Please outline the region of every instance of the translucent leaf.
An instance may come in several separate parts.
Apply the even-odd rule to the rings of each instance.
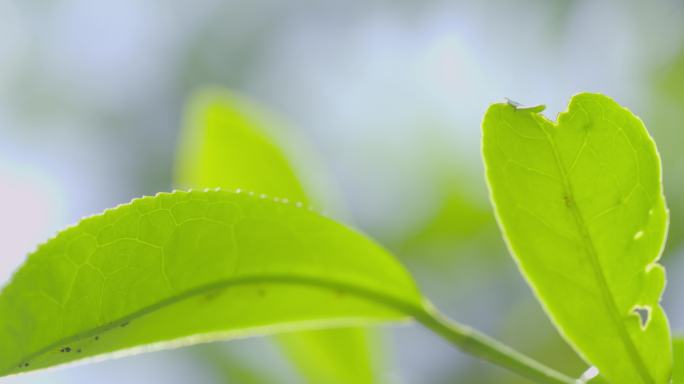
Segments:
[[[32,253],[0,294],[0,376],[46,367],[115,352],[119,355],[217,340],[297,329],[366,324],[381,321],[407,319],[406,313],[420,312],[421,298],[410,276],[390,255],[370,240],[348,228],[309,210],[257,196],[219,191],[179,192],[142,198],[87,219],[57,235]]]
[[[668,383],[670,378],[672,362],[669,328],[665,314],[659,303],[665,282],[664,268],[657,263],[663,247],[667,228],[667,212],[662,192],[660,161],[654,144],[642,122],[630,112],[606,96],[595,94],[580,94],[572,98],[567,111],[559,115],[557,124],[540,114],[544,107],[523,108],[512,103],[492,105],[487,112],[483,124],[483,151],[491,194],[501,226],[511,250],[523,273],[550,316],[567,340],[590,363],[597,366],[602,376],[612,383]]]
[[[210,88],[199,92],[191,99],[186,112],[184,127],[180,139],[176,171],[176,183],[183,188],[203,187],[208,188],[220,187],[231,190],[240,189],[261,193],[330,209],[337,209],[334,193],[311,148],[278,117],[245,98],[223,90]]]
[[[295,153],[299,154],[300,161],[297,165],[302,169],[304,156],[313,157],[301,138],[297,140],[292,131],[287,131],[279,119],[252,102],[235,94],[220,89],[207,89],[196,94],[190,102],[183,134],[179,147],[178,182],[182,187],[201,188],[220,187],[230,189],[254,190],[294,202],[308,203],[331,200],[318,196],[314,189],[312,177],[309,183],[302,182],[304,170],[297,172]],[[279,335],[277,339],[283,350],[311,383],[374,383],[374,372],[367,330],[348,328],[330,330],[308,331]]]

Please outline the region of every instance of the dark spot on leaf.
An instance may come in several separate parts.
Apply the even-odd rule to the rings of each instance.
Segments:
[[[219,296],[221,292],[220,290],[216,290],[209,293],[204,296],[207,301],[211,301],[218,297]]]
[[[71,352],[71,348],[67,346],[68,347],[62,347],[64,348],[60,349],[60,352],[62,352],[66,353]]]
[[[29,365],[28,361],[27,363],[26,361],[23,365],[24,368],[28,367]]]
[[[573,200],[571,196],[566,194],[563,197],[565,205],[568,207],[571,207],[573,204]]]
[[[82,350],[80,348],[76,350],[76,353],[81,353]]]
[[[97,340],[95,341],[99,340],[99,336],[94,336],[94,340]]]
[[[122,327],[126,327],[129,323],[129,321],[127,321],[123,322],[120,326]]]

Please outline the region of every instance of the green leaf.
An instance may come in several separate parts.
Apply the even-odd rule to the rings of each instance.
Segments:
[[[180,145],[177,178],[180,185],[193,188],[205,188],[220,187],[230,189],[238,188],[262,192],[292,201],[307,202],[324,200],[316,197],[312,184],[301,181],[304,172],[296,172],[294,152],[301,156],[308,151],[301,140],[293,140],[291,131],[284,131],[281,121],[257,105],[237,95],[223,90],[207,89],[196,94],[191,100]],[[347,329],[305,331],[278,336],[277,341],[310,383],[371,383],[375,381],[367,331],[360,329]],[[297,164],[302,169],[303,162]]]
[[[675,337],[673,340],[673,350],[674,360],[672,380],[672,384],[680,384],[684,383],[684,338],[680,337]]]
[[[198,362],[202,362],[203,369],[216,376],[217,383],[223,383],[228,384],[232,383],[249,384],[269,384],[277,381],[273,373],[268,370],[264,370],[260,364],[259,367],[253,366],[242,359],[242,345],[235,343],[229,345],[221,343],[212,343],[195,347],[194,355]]]
[[[320,179],[323,172],[317,172],[311,150],[277,117],[246,99],[221,89],[207,89],[197,93],[190,101],[180,142],[176,170],[176,183],[183,188],[210,188],[219,187],[231,190],[240,189],[285,198],[305,204],[332,204],[327,196],[322,195],[331,193]]]
[[[16,273],[0,295],[0,376],[46,367],[123,350],[122,354],[295,329],[367,324],[371,322],[407,319],[406,313],[421,313],[422,299],[411,277],[391,256],[369,239],[346,227],[307,209],[266,198],[222,191],[166,193],[139,199],[80,222],[39,247]]]
[[[521,109],[511,104],[495,104],[488,109],[483,124],[483,152],[491,195],[501,227],[519,267],[550,316],[566,339],[589,362],[598,367],[603,377],[614,383],[668,383],[670,378],[672,362],[669,328],[665,314],[659,303],[665,282],[664,268],[657,263],[663,247],[667,228],[667,212],[662,192],[660,163],[656,148],[642,122],[630,112],[606,96],[595,94],[579,94],[572,98],[567,111],[559,115],[557,124],[540,115],[542,108]]]
[[[234,190],[240,188],[276,196],[285,195],[294,200],[308,203],[308,198],[300,183],[291,183],[296,176],[280,146],[259,127],[263,125],[274,125],[265,122],[264,114],[246,101],[235,97],[226,96],[221,97],[219,91],[206,91],[193,98],[188,113],[186,125],[181,142],[177,176],[178,183],[184,187],[220,187]]]
[[[310,383],[372,383],[377,382],[375,375],[373,363],[374,362],[373,349],[368,347],[372,338],[368,329],[360,328],[338,328],[334,329],[313,330],[302,332],[280,334],[278,338],[283,348],[298,365]]]

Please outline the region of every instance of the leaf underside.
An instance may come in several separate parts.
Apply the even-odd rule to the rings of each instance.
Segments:
[[[672,361],[669,326],[664,312],[659,303],[665,283],[664,268],[657,263],[665,240],[668,216],[662,191],[660,162],[654,143],[640,120],[608,97],[597,94],[579,94],[572,98],[567,111],[559,115],[557,124],[540,115],[541,109],[519,109],[509,104],[494,104],[487,111],[483,124],[483,153],[489,187],[500,225],[518,265],[548,313],[568,342],[589,362],[599,368],[602,376],[612,383],[666,383],[670,380]]]
[[[296,152],[301,160],[309,152],[302,140],[294,140],[293,132],[280,123],[280,119],[272,115],[260,106],[226,90],[209,88],[198,92],[190,101],[179,149],[177,171],[177,183],[183,187],[198,188],[215,188],[252,190],[303,204],[330,200],[317,197],[312,185],[300,181],[303,171],[298,171],[293,157]],[[361,384],[375,382],[371,342],[367,330],[360,328],[339,328],[321,330],[293,332],[276,336],[276,340],[283,351],[310,383],[342,384],[351,382]],[[304,166],[302,160],[297,165]]]
[[[22,372],[124,350],[123,354],[306,327],[315,328],[404,319],[421,306],[421,298],[410,276],[388,253],[371,241],[350,229],[307,209],[259,197],[222,191],[164,193],[139,199],[84,220],[60,233],[33,252],[0,294],[0,375]]]

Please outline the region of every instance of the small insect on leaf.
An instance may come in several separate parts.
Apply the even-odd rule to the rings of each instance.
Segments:
[[[507,104],[511,106],[516,110],[532,112],[536,112],[537,113],[541,112],[545,110],[545,105],[527,106],[525,106],[520,103],[515,101],[508,98],[505,98]]]

